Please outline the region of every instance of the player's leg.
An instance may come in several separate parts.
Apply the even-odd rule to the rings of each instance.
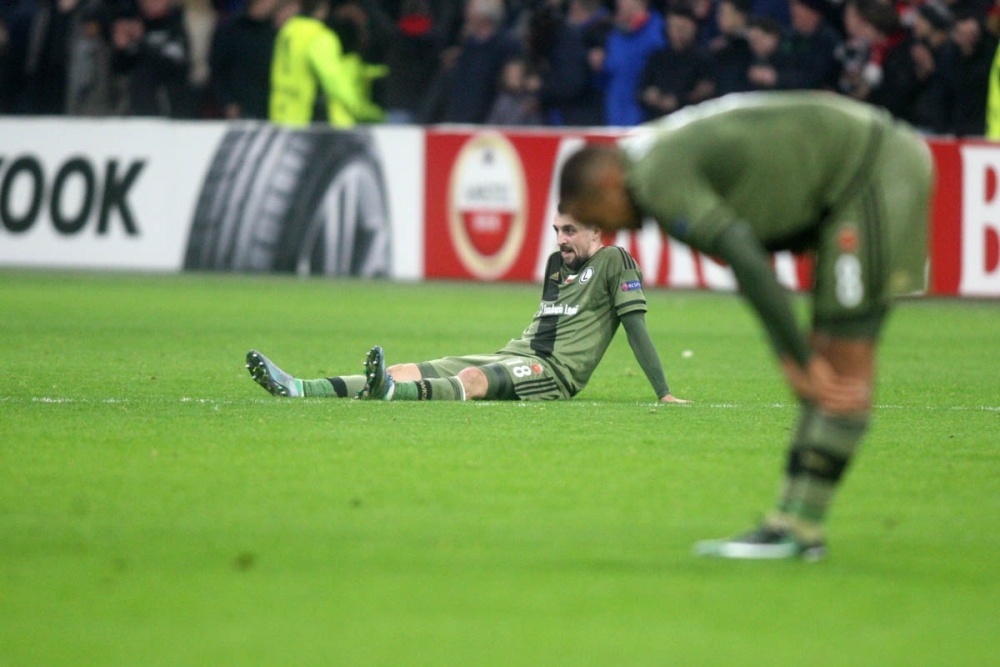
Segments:
[[[497,385],[496,375],[481,368],[494,360],[493,355],[484,355],[460,357],[450,357],[417,364],[402,364],[386,368],[382,349],[376,346],[370,351],[366,364],[367,383],[361,393],[362,398],[381,400],[468,400],[486,398],[492,396],[491,386]]]
[[[849,409],[834,412],[810,402],[803,402],[789,449],[782,490],[775,509],[767,519],[767,525],[774,529],[788,531],[802,544],[820,545],[824,543],[824,523],[841,481],[858,452],[870,421],[871,398],[875,377],[876,338],[849,338],[818,331],[813,336],[814,352],[827,361],[839,377],[867,387],[863,397]],[[877,328],[882,318],[876,314],[871,325]]]
[[[559,384],[551,370],[538,359],[500,354],[474,355],[450,357],[420,363],[406,369],[411,377],[419,372],[419,379],[400,382],[390,370],[384,370],[384,359],[379,348],[373,348],[367,363],[368,384],[361,397],[387,400],[551,400],[569,398],[568,392]]]
[[[247,352],[246,365],[253,379],[272,395],[280,397],[309,397],[354,398],[362,391],[368,378],[366,374],[347,375],[310,379],[297,378],[284,371],[261,353],[255,350]],[[403,379],[420,379],[419,370],[416,364],[398,364],[389,370]]]

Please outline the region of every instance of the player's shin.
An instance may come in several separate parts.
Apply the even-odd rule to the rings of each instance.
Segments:
[[[460,380],[454,377],[446,378],[427,378],[415,381],[396,382],[393,396],[393,400],[465,400],[466,396]]]
[[[308,380],[302,380],[305,397],[320,397],[353,398],[363,389],[367,377],[363,375],[354,375],[352,376],[340,376]]]
[[[773,527],[791,530],[803,543],[818,542],[823,539],[823,523],[841,480],[858,449],[869,424],[869,414],[865,412],[848,415],[832,415],[824,412],[814,405],[805,402],[802,409],[799,422],[788,455],[783,491],[775,511],[768,517],[767,524]]]

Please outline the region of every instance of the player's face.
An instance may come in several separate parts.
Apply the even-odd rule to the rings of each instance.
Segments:
[[[583,225],[567,215],[559,214],[553,224],[563,263],[572,270],[578,270],[602,245],[600,230]]]

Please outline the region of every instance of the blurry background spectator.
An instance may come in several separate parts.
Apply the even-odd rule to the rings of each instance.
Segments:
[[[911,69],[905,76],[901,74],[897,80],[910,86],[897,86],[897,93],[905,104],[897,114],[923,131],[941,133],[950,131],[956,71],[959,55],[958,46],[949,38],[954,18],[947,7],[936,0],[928,0],[918,7],[912,30],[912,37],[908,45]]]
[[[516,44],[505,31],[506,12],[502,0],[467,0],[464,23],[460,42],[444,51],[437,87],[428,109],[422,116],[425,121],[439,121],[457,123],[483,123],[489,114],[495,99],[503,65],[517,50]]]
[[[582,34],[567,22],[559,9],[550,4],[543,4],[532,11],[529,19],[525,48],[531,71],[527,86],[537,92],[541,108],[543,122],[548,125],[569,125],[576,126],[599,125],[603,122],[602,115],[603,111],[600,90],[595,86],[588,60],[587,48]]]
[[[791,60],[789,71],[780,73],[776,87],[783,89],[807,89],[836,90],[839,75],[839,68],[835,53],[841,39],[840,35],[827,19],[832,10],[827,0],[790,0],[791,30],[787,41]]]
[[[490,124],[510,126],[542,125],[542,118],[537,86],[530,86],[526,60],[520,56],[515,56],[508,59],[502,69],[499,89],[486,122]]]
[[[363,107],[373,109],[379,107],[374,99],[374,84],[388,74],[388,66],[375,61],[382,59],[381,48],[373,48],[372,32],[376,25],[361,0],[341,0],[331,13],[330,24],[339,37],[342,50],[339,67],[343,81],[353,88],[352,98],[361,101]],[[350,111],[342,99],[334,98],[328,101],[328,114],[331,124],[336,127],[353,127],[358,121],[374,120],[367,118],[359,118]]]
[[[190,56],[188,36],[185,26],[183,9],[168,0],[137,0],[137,7],[125,5],[112,23],[113,71],[122,78],[123,97],[117,111],[126,115],[141,116],[161,116],[177,118],[190,118],[195,116],[195,103],[189,83]]]
[[[566,22],[569,27],[580,35],[586,52],[589,75],[588,93],[589,109],[578,109],[586,114],[573,124],[596,126],[602,125],[605,121],[603,82],[602,70],[607,38],[613,28],[613,20],[611,12],[600,0],[568,0],[566,11]]]
[[[748,79],[748,71],[753,61],[753,55],[748,44],[747,35],[748,22],[750,17],[750,0],[719,0],[716,11],[716,19],[720,33],[710,44],[711,55],[714,63],[715,87],[716,94],[721,96],[730,93],[750,90],[751,86]]]
[[[33,0],[0,0],[0,113],[25,113],[28,107],[27,92],[27,80],[25,64],[27,57],[30,28],[37,6]]]
[[[245,9],[224,20],[215,33],[212,46],[210,63],[215,100],[224,118],[267,119],[271,61],[277,29],[275,15],[280,0],[248,0]]]
[[[747,32],[748,42],[753,58],[751,65],[747,73],[748,82],[752,90],[775,90],[780,79],[787,78],[792,65],[790,54],[784,46],[784,42],[782,26],[772,17],[756,17],[749,20]]]
[[[955,91],[951,116],[953,125],[950,131],[959,136],[982,136],[985,132],[985,115],[990,66],[998,48],[998,41],[996,36],[987,32],[980,17],[975,14],[966,13],[957,18],[952,31],[952,37],[959,50],[959,60],[956,68]]]
[[[640,81],[640,98],[647,117],[652,118],[667,114],[685,106],[703,101],[714,95],[715,87],[710,54],[697,43],[698,22],[695,15],[687,5],[675,4],[668,11],[665,24],[668,37],[668,46],[651,54],[647,60]]]
[[[894,7],[879,0],[848,0],[845,6],[843,21],[846,36],[836,52],[840,66],[838,91],[855,99],[888,106],[898,103],[894,98],[896,93],[891,85],[886,85],[886,69],[891,74],[904,66],[901,62],[904,35]]]
[[[55,114],[102,115],[111,112],[110,52],[103,27],[106,21],[103,4],[98,0],[40,0],[30,25],[25,63],[25,105],[21,111],[25,113],[51,115]]]
[[[189,63],[188,81],[193,97],[195,108],[191,111],[197,116],[203,116],[208,113],[211,100],[210,77],[210,58],[212,41],[216,25],[217,16],[210,0],[183,0],[184,25],[188,37],[189,51]]]
[[[403,0],[396,24],[396,31],[390,41],[386,55],[388,72],[385,89],[385,104],[388,123],[417,123],[419,114],[424,104],[425,96],[433,81],[439,65],[439,60],[444,38],[443,30],[436,21],[428,0]]]
[[[659,12],[649,7],[646,0],[617,0],[613,28],[607,39],[601,70],[604,76],[604,88],[605,124],[615,126],[632,126],[644,121],[647,115],[639,100],[639,84],[646,61],[650,54],[666,46],[663,17]]]

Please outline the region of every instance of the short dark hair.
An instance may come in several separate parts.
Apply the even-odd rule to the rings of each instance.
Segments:
[[[596,169],[614,159],[617,149],[614,145],[592,143],[584,146],[571,155],[564,163],[561,170],[559,188],[560,208],[566,202],[580,199],[589,195],[592,187]]]

